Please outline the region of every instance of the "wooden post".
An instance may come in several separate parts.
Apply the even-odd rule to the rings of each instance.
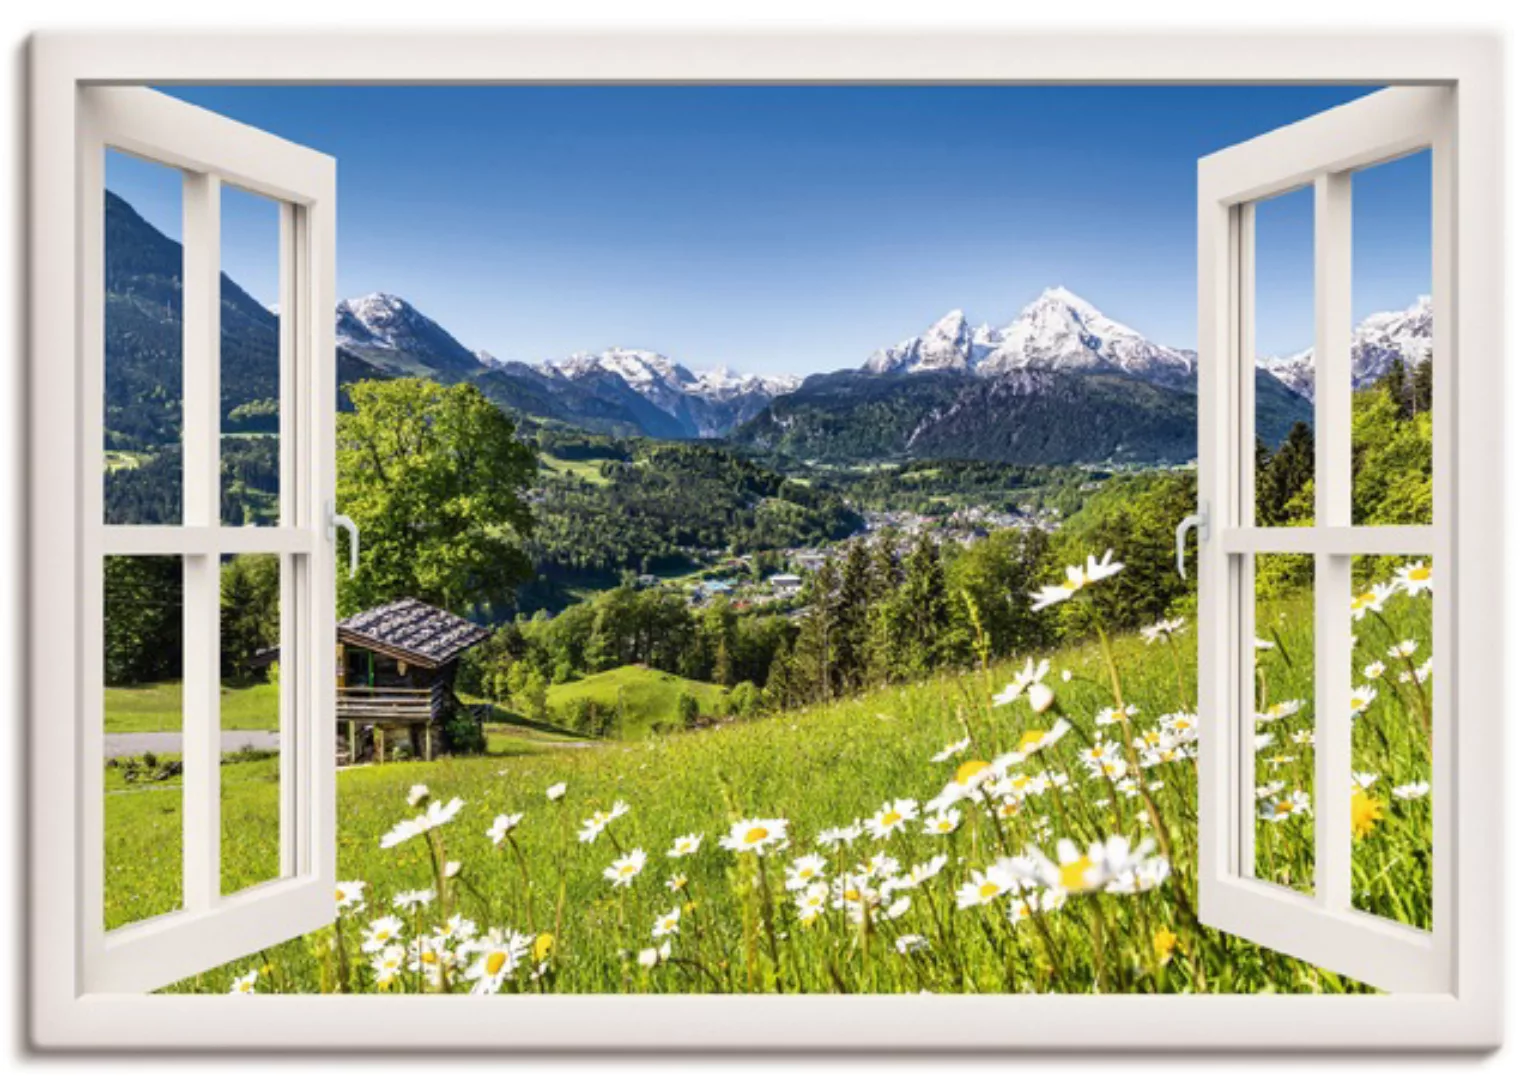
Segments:
[[[348,721],[348,735],[349,749],[348,764],[355,764],[357,761],[357,722],[353,719]]]
[[[424,738],[425,742],[425,759],[428,763],[433,760],[432,723],[428,718],[425,728]]]
[[[380,764],[384,763],[385,757],[385,743],[384,728],[381,723],[375,723],[373,730],[375,756],[375,764]]]

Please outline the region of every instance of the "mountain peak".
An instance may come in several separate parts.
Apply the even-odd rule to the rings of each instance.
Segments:
[[[1062,304],[1068,307],[1094,313],[1098,310],[1087,301],[1063,286],[1056,285],[1045,288],[1036,300],[1028,307],[1033,307],[1041,304],[1052,303]]]

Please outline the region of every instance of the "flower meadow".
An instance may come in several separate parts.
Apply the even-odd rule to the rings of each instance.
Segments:
[[[332,926],[172,988],[177,991],[252,993],[1001,993],[1356,992],[1367,988],[1200,925],[1196,911],[1197,668],[1190,624],[1170,617],[1131,637],[1112,637],[1091,611],[1093,585],[1124,570],[1109,551],[1034,595],[1037,606],[1074,605],[1096,632],[1093,641],[1051,656],[881,690],[744,724],[582,749],[352,769],[340,775],[340,872]],[[1431,569],[1425,562],[1360,560],[1353,609],[1354,903],[1360,910],[1422,928],[1431,923]],[[1257,607],[1255,804],[1256,875],[1302,892],[1313,885],[1313,601],[1291,566]]]

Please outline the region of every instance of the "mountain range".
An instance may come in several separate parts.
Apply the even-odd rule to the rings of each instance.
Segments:
[[[365,378],[419,376],[447,383],[470,381],[505,409],[605,434],[679,439],[728,438],[743,446],[819,459],[857,461],[912,457],[971,457],[1020,463],[1186,461],[1196,453],[1196,354],[1157,344],[1061,287],[1047,289],[1004,326],[970,325],[962,311],[952,310],[918,335],[873,353],[859,368],[809,376],[759,377],[717,368],[697,373],[659,352],[619,347],[531,363],[475,352],[404,299],[381,292],[339,302],[336,311],[338,375],[342,385]],[[110,192],[107,199],[108,435],[124,448],[169,442],[179,421],[179,406],[165,389],[179,382],[180,247]],[[275,423],[277,316],[223,277],[223,395],[226,431]],[[1353,349],[1354,381],[1360,387],[1379,377],[1397,356],[1415,364],[1430,346],[1431,306],[1425,299],[1407,311],[1372,315],[1359,326]],[[1312,355],[1263,360],[1257,377],[1259,434],[1273,444],[1310,411]]]

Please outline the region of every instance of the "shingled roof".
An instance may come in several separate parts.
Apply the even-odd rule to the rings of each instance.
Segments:
[[[408,597],[352,616],[338,623],[337,636],[342,642],[391,656],[421,667],[434,668],[446,664],[463,652],[488,638],[490,631],[444,610]]]

